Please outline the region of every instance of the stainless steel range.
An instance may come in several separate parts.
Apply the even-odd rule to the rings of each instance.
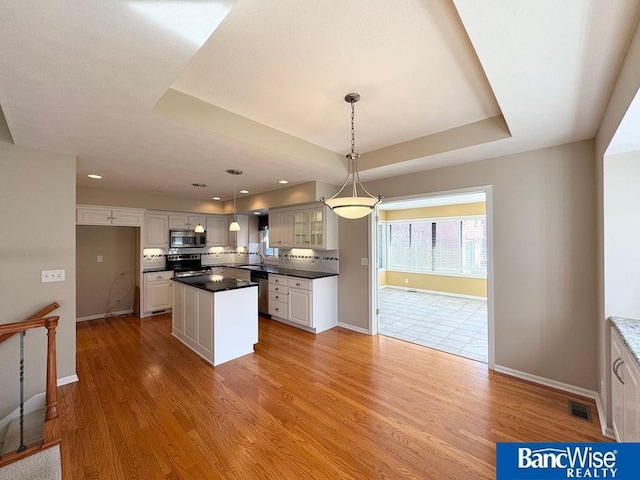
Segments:
[[[167,255],[167,270],[174,270],[174,277],[182,277],[202,275],[210,274],[212,269],[208,266],[202,266],[201,261],[201,254],[179,254],[175,255]]]

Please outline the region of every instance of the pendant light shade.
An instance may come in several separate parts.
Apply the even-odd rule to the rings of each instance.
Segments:
[[[237,175],[241,175],[243,172],[239,170],[230,169],[225,171],[233,176],[233,204],[234,202],[233,211],[234,217],[233,221],[229,224],[229,232],[236,232],[240,231],[240,226],[237,221],[236,208],[236,198],[235,179]]]
[[[203,225],[199,222],[197,226],[195,227],[194,231],[197,233],[204,233],[205,229]],[[204,188],[207,186],[204,184],[198,183],[194,183],[193,186],[199,189]],[[198,195],[198,213],[201,214],[200,201],[201,203],[200,195]]]
[[[351,152],[346,155],[348,162],[348,173],[344,183],[340,189],[335,195],[328,199],[323,197],[319,199],[335,213],[343,218],[354,219],[365,217],[372,212],[377,204],[381,202],[383,195],[381,194],[376,197],[372,195],[364,188],[358,174],[357,165],[357,160],[360,155],[355,152],[354,107],[355,102],[360,101],[360,95],[356,93],[351,93],[345,96],[345,101],[351,104]],[[344,196],[339,196],[347,189]],[[359,189],[363,194],[359,194]]]

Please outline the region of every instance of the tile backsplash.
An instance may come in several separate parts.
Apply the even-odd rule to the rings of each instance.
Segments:
[[[278,266],[287,268],[334,273],[338,273],[339,263],[339,256],[337,250],[322,250],[300,249],[279,249],[279,257]]]
[[[273,264],[277,263],[278,267],[314,271],[338,273],[339,258],[337,250],[286,249],[280,248],[277,258],[265,257],[265,263]],[[252,243],[248,248],[218,247],[195,249],[189,249],[188,253],[200,253],[202,257],[202,265],[208,265],[260,263],[260,256],[255,253],[259,251],[260,244]],[[180,250],[162,249],[148,249],[143,252],[142,269],[149,269],[161,268],[165,266],[165,256],[185,252]]]

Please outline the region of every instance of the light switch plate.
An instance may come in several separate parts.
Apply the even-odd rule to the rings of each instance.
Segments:
[[[65,281],[65,273],[66,273],[64,269],[60,269],[58,270],[45,270],[41,271],[41,283],[56,282]]]

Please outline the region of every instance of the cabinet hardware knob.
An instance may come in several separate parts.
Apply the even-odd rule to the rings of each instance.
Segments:
[[[276,311],[279,311],[279,308],[275,308]]]
[[[157,279],[162,279],[162,276],[157,276]]]
[[[296,286],[301,286],[301,284],[300,283],[296,283]]]

